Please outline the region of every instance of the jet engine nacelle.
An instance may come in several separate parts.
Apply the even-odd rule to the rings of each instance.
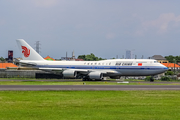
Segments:
[[[103,74],[99,72],[90,72],[88,76],[89,76],[90,79],[96,79],[100,80],[101,79],[102,80],[103,78]]]
[[[66,78],[75,78],[77,75],[77,71],[71,70],[67,70],[63,71],[63,76]]]

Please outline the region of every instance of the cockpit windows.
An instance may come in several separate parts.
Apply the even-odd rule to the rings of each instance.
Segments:
[[[154,63],[159,63],[156,61],[154,61]]]

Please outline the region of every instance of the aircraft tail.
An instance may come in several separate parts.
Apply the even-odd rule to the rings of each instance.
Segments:
[[[16,39],[17,43],[22,55],[22,59],[25,60],[44,60],[31,46],[22,39],[17,39],[17,41]]]

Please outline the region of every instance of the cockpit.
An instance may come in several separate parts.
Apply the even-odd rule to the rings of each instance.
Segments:
[[[160,63],[158,61],[154,61],[154,63]]]

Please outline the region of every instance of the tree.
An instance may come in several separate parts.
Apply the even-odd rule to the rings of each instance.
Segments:
[[[85,60],[86,56],[87,55],[80,55],[79,54],[78,59],[82,59]]]
[[[146,76],[145,81],[150,81],[151,77],[152,76]]]
[[[78,59],[82,59],[86,61],[93,61],[104,60],[104,59],[96,57],[92,52],[91,54],[85,55],[80,55],[79,54]]]
[[[1,56],[0,61],[4,61],[6,60],[2,57]]]
[[[165,56],[165,57],[170,63],[174,63],[176,60],[176,62],[180,62],[180,56],[176,56],[168,55],[170,56]]]
[[[171,79],[170,78],[166,76],[162,76],[161,79],[163,81],[170,81]]]
[[[153,82],[154,80],[155,79],[151,76],[146,76],[145,81],[148,81]]]
[[[168,71],[164,74],[167,75],[174,75],[174,72],[172,71]]]

